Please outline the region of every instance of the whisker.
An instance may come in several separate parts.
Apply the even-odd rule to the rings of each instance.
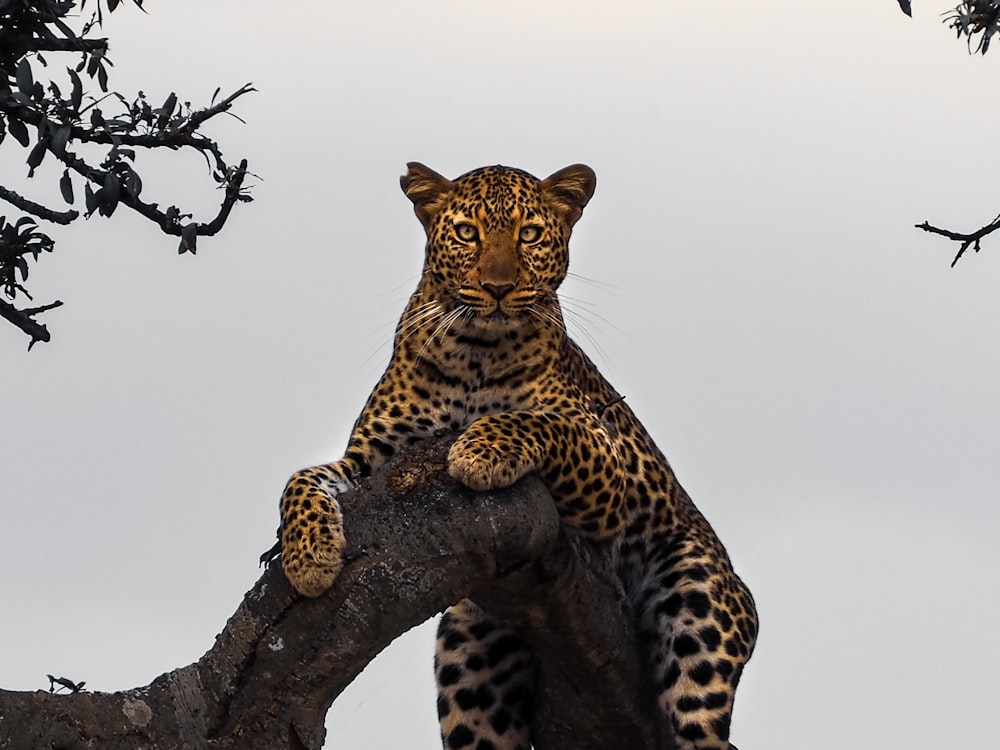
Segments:
[[[390,326],[395,326],[398,319],[398,313],[396,313],[392,322],[387,322],[375,326],[359,336],[353,343],[358,344],[376,334],[380,334],[384,329]],[[381,314],[391,310],[398,310],[400,306],[400,299],[397,297],[391,302],[372,312],[367,318],[369,319],[381,317]]]
[[[567,312],[571,312],[580,320],[593,323],[597,321],[604,324],[612,329],[617,333],[627,335],[621,328],[608,318],[591,309],[592,303],[561,295],[560,298],[565,304],[564,305]]]
[[[405,320],[399,320],[395,325],[395,330],[393,336],[378,345],[365,360],[365,365],[388,344],[391,348],[398,337],[398,343],[402,343],[444,314],[439,304],[435,299],[414,309]]]
[[[376,358],[382,350],[390,346],[390,341],[383,340],[373,348],[361,363],[361,367],[363,368],[367,367],[370,362]]]
[[[441,313],[443,309],[437,300],[433,300],[415,308],[407,313],[406,317],[400,320],[397,327],[400,333],[407,335],[415,330],[420,328],[426,321]]]
[[[553,325],[559,326],[569,334],[571,328],[574,339],[577,332],[586,340],[593,349],[610,367],[611,361],[607,353],[589,329],[587,324],[593,323],[590,317],[595,317],[620,332],[619,328],[609,321],[591,310],[578,308],[584,308],[584,304],[578,304],[578,300],[561,295],[557,298],[553,295],[545,300],[547,313]],[[554,312],[556,310],[561,310],[561,317]],[[564,304],[560,305],[557,300],[561,300]]]
[[[554,304],[552,298],[544,298],[526,308],[527,312],[540,324],[544,327],[550,327],[561,331],[565,331],[565,325],[563,319],[558,313],[559,308],[557,304]]]
[[[372,327],[365,333],[356,339],[353,343],[356,345],[373,338],[379,341],[369,351],[362,363],[362,367],[366,367],[381,351],[387,347],[391,349],[393,338],[393,333],[398,323],[398,318],[395,320],[388,320],[378,325]],[[389,332],[388,337],[385,332]]]
[[[419,277],[410,276],[392,288],[378,292],[373,292],[369,294],[369,298],[373,300],[385,298],[391,296],[391,301],[374,310],[367,316],[369,319],[381,317],[381,314],[389,310],[397,311],[401,308],[400,303],[401,299],[397,294],[400,289],[412,285],[414,279]],[[384,324],[375,327],[366,332],[358,339],[353,343],[357,343],[375,334],[380,333],[388,324]],[[398,312],[394,315],[395,321],[398,321]],[[401,298],[405,301],[408,297]],[[391,325],[396,325],[394,321]],[[383,344],[379,344],[379,349]]]
[[[456,320],[464,314],[472,312],[467,306],[462,305],[447,313],[442,316],[434,329],[427,338],[416,355],[416,359],[422,359],[428,347],[436,337],[441,340]]]
[[[416,309],[405,321],[400,323],[397,334],[400,343],[402,343],[417,333],[430,327],[446,315],[446,311],[439,302],[434,301]]]
[[[574,297],[561,292],[560,291],[558,298],[562,301],[571,301],[577,304],[590,307],[596,307],[598,303],[582,298]]]
[[[621,292],[621,286],[609,282],[597,280],[571,271],[567,272],[567,276],[579,281],[586,283],[605,290],[612,290],[617,292]]]
[[[358,336],[352,343],[356,346],[373,338],[379,341],[369,351],[362,363],[362,367],[366,366],[387,346],[391,347],[395,330],[399,324],[398,312],[393,317],[378,325],[373,326]],[[399,297],[394,297],[392,302],[385,304],[367,317],[368,320],[381,318],[381,313],[391,310],[398,311],[401,307]],[[404,286],[412,283],[413,276],[392,289],[376,294],[369,295],[374,299],[385,297],[396,292]],[[386,336],[385,331],[390,331],[393,335]]]
[[[587,320],[581,316],[577,312],[567,308],[566,312],[567,316],[567,320],[571,323],[574,333],[578,331],[600,357],[610,365],[610,359],[607,353],[598,340],[584,324]]]
[[[373,293],[372,296],[377,297],[395,293],[400,289],[406,287],[411,286],[415,280],[421,278],[421,274],[415,274],[417,275],[412,275],[403,280],[396,286],[381,292]]]

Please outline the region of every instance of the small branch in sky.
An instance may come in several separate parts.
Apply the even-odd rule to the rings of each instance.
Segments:
[[[71,38],[65,38],[33,39],[30,45],[30,52],[106,52],[108,48],[108,40],[104,38],[83,39],[78,36]]]
[[[46,342],[50,341],[50,335],[45,325],[34,320],[33,316],[42,312],[61,306],[62,302],[58,301],[39,307],[19,310],[4,300],[0,299],[0,316],[20,329],[31,337],[28,348],[30,349],[38,341]]]
[[[63,225],[69,224],[79,217],[79,212],[72,209],[64,212],[56,211],[23,197],[14,191],[0,185],[0,198],[8,202],[19,209],[47,221]]]
[[[950,266],[954,267],[963,254],[971,247],[976,253],[980,252],[980,240],[1000,228],[1000,214],[992,222],[974,232],[966,234],[956,232],[931,225],[926,221],[920,224],[915,225],[915,227],[927,232],[943,236],[960,243],[959,249]]]

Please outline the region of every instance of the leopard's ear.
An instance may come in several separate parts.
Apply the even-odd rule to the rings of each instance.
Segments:
[[[582,164],[575,164],[557,171],[541,182],[542,194],[548,197],[570,227],[572,227],[580,217],[584,208],[592,197],[596,187],[596,174],[590,167]]]
[[[423,225],[427,227],[432,217],[444,202],[444,198],[453,184],[444,177],[426,166],[418,162],[408,162],[407,167],[407,173],[400,177],[400,183],[404,192],[414,205],[415,213]]]

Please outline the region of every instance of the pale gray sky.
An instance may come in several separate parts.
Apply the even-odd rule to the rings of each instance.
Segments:
[[[26,354],[24,335],[0,326],[0,382],[6,395],[2,451],[0,676],[4,688],[46,689],[45,673],[61,674],[104,691],[136,686],[201,656],[257,576],[256,558],[272,542],[280,490],[292,470],[340,456],[349,428],[387,359],[392,326],[420,270],[422,234],[396,181],[407,160],[420,160],[451,177],[482,164],[505,163],[542,175],[579,160],[598,171],[598,192],[576,229],[569,296],[580,341],[639,413],[726,544],[758,600],[763,631],[737,700],[732,739],[744,750],[984,746],[996,740],[993,623],[999,615],[1000,519],[1000,238],[949,270],[954,248],[912,228],[923,220],[974,230],[1000,211],[993,161],[998,52],[971,59],[936,16],[949,2],[920,1],[910,22],[891,0],[825,2],[469,2],[265,3],[148,0],[149,16],[125,7],[110,18],[116,88],[143,88],[156,103],[173,90],[197,103],[251,80],[261,91],[240,101],[235,119],[211,128],[233,160],[244,154],[264,181],[219,238],[203,240],[197,257],[177,257],[174,241],[126,213],[57,233],[59,251],[31,272],[37,300],[64,299],[66,306],[45,316],[55,340]],[[431,669],[432,625],[395,643],[334,706],[329,747],[438,748]],[[198,157],[176,169],[161,163],[142,172],[150,198],[212,202]],[[25,168],[7,153],[0,162],[6,183]]]

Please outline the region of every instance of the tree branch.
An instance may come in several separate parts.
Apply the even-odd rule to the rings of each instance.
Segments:
[[[234,167],[227,163],[217,142],[199,131],[208,120],[226,112],[242,122],[231,110],[236,99],[256,89],[247,83],[220,100],[217,88],[208,107],[194,109],[172,91],[160,106],[154,106],[140,90],[132,101],[108,87],[109,69],[114,66],[107,56],[108,39],[86,37],[103,22],[103,14],[120,6],[119,0],[96,1],[90,19],[76,32],[65,20],[79,17],[76,0],[23,0],[13,3],[0,1],[0,141],[19,144],[26,151],[27,177],[31,179],[48,156],[65,166],[57,184],[65,202],[74,203],[74,172],[84,178],[85,210],[56,211],[0,185],[0,197],[34,217],[66,225],[83,215],[111,217],[121,203],[158,225],[163,232],[180,238],[179,253],[196,252],[198,238],[220,232],[236,203],[253,200],[244,185],[247,172],[246,159]],[[204,157],[212,179],[225,194],[213,219],[197,221],[194,214],[169,203],[163,208],[142,198],[143,182],[136,165],[137,149],[193,149]],[[55,242],[33,224],[24,231],[26,217],[11,225],[1,222],[4,236],[0,243],[0,289],[10,301],[20,292],[31,298],[25,284],[30,264],[39,260],[39,251],[52,251]],[[66,94],[51,70],[36,78],[37,66],[48,67],[42,53],[76,53],[80,59],[75,66],[65,68]],[[0,309],[0,315],[32,335],[31,344],[51,338],[45,328],[9,304]],[[99,162],[77,147],[87,144],[107,147],[106,156]],[[93,96],[85,90],[84,78],[96,83],[104,95]],[[141,11],[143,0],[131,0]],[[110,99],[110,112],[100,109]]]
[[[237,98],[256,90],[249,84],[245,84],[233,93],[211,106],[198,110],[171,129],[153,133],[137,134],[126,132],[113,132],[74,125],[70,127],[70,138],[80,143],[151,148],[192,148],[206,155],[211,154],[219,180],[225,183],[226,194],[215,217],[207,223],[196,223],[192,236],[212,236],[222,229],[236,201],[251,200],[241,192],[247,172],[247,160],[243,159],[238,167],[228,167],[216,143],[195,131],[210,118],[229,111]],[[120,202],[159,226],[164,233],[182,237],[186,226],[180,221],[181,213],[178,209],[161,211],[157,204],[144,202],[124,184],[120,184],[118,196]],[[64,164],[93,184],[102,186],[110,171],[96,168],[69,151],[54,149],[50,141],[47,151]],[[50,122],[39,109],[19,104],[10,104],[10,95],[0,95],[0,108],[28,124],[38,127],[45,126],[55,132],[61,125]],[[0,188],[0,196],[39,217],[65,224],[80,216],[75,210],[59,214],[26,200],[11,191]],[[182,252],[193,248],[194,244],[190,239],[182,245]]]
[[[71,223],[79,217],[79,212],[72,209],[64,212],[59,212],[23,197],[14,191],[0,185],[0,197],[19,209],[45,220],[64,225]]]
[[[20,310],[4,300],[0,299],[0,316],[20,329],[31,337],[28,347],[29,349],[38,341],[46,342],[50,341],[50,335],[45,325],[34,320],[33,315],[61,306],[63,302],[57,301],[40,307]]]
[[[37,38],[33,39],[28,47],[29,51],[34,52],[94,52],[99,51],[106,52],[108,48],[108,38],[93,38],[85,39],[75,35],[71,38],[62,39],[58,38],[43,39]]]
[[[270,567],[247,595],[210,650],[197,663],[163,674],[146,687],[114,693],[0,692],[0,747],[47,747],[128,750],[143,748],[320,748],[325,738],[324,719],[333,700],[375,655],[397,636],[469,594],[494,614],[520,624],[543,664],[535,745],[540,750],[606,750],[667,747],[652,726],[646,689],[636,676],[642,672],[619,586],[605,569],[601,553],[562,531],[554,505],[538,480],[530,477],[506,492],[475,493],[455,485],[443,469],[447,440],[425,442],[397,458],[382,472],[342,499],[348,544],[345,568],[330,591],[315,600],[296,595],[277,566]]]
[[[951,264],[952,268],[971,245],[977,254],[980,250],[980,240],[1000,228],[1000,214],[992,222],[972,233],[968,234],[959,233],[931,225],[926,221],[914,227],[930,233],[941,235],[961,243],[958,251]]]
[[[956,37],[966,36],[970,55],[980,51],[984,56],[989,48],[992,37],[1000,30],[1000,4],[995,0],[964,0],[952,10],[946,14],[944,21],[948,26],[956,31]],[[974,50],[972,42],[975,34],[981,34]]]

